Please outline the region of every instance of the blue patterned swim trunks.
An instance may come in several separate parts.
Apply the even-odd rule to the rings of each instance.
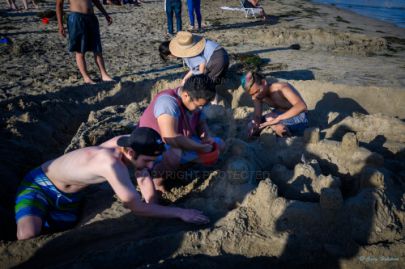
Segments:
[[[45,174],[40,167],[29,172],[21,183],[17,193],[15,209],[16,221],[17,223],[22,217],[29,216],[36,216],[41,218],[43,222],[43,226],[52,230],[61,230],[70,228],[76,224],[80,208],[80,202],[82,197],[81,193],[65,193],[58,190]]]
[[[304,130],[309,127],[308,126],[307,112],[301,112],[301,113],[291,118],[285,120],[281,120],[280,124],[281,123],[286,126],[293,135],[303,136]],[[276,109],[275,109],[271,112],[280,115],[284,113]],[[265,116],[263,116],[262,119],[263,122],[266,121]]]

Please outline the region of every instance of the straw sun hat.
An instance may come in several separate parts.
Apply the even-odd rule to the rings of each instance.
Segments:
[[[169,45],[169,49],[172,55],[183,58],[193,57],[201,53],[204,49],[206,41],[203,37],[191,34],[190,32],[180,31],[171,41]]]

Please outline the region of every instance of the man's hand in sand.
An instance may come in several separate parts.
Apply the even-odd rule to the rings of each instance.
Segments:
[[[105,14],[105,17],[107,21],[108,25],[111,25],[113,22],[112,18],[107,14],[106,16]]]
[[[210,222],[209,218],[204,215],[203,214],[201,211],[193,209],[183,209],[181,214],[180,215],[180,219],[184,221],[185,222],[197,224],[206,224]]]
[[[282,137],[287,136],[291,136],[291,134],[288,128],[284,125],[279,122],[281,121],[279,117],[274,117],[276,118],[268,118],[266,119],[267,121],[263,123],[261,123],[259,127],[260,129],[261,130],[268,126],[272,126],[271,127],[275,132],[278,136]]]
[[[280,123],[280,119],[277,117],[275,118],[273,118],[269,120],[269,118],[267,118],[267,121],[263,123],[261,123],[259,127],[260,129],[264,129],[265,127],[275,125],[279,123]]]

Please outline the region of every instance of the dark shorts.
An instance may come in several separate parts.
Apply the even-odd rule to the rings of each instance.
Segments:
[[[215,84],[219,84],[221,83],[221,79],[225,76],[229,66],[229,58],[228,54],[224,48],[222,48],[215,51],[214,52],[211,57],[206,67],[206,74],[213,80]]]
[[[98,19],[94,14],[84,14],[75,12],[69,13],[67,24],[69,35],[69,52],[75,52],[84,53],[88,51],[91,51],[95,53],[101,53],[102,51],[100,35]]]

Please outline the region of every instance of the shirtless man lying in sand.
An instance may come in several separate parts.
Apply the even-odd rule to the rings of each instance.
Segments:
[[[69,35],[69,52],[76,52],[76,59],[77,65],[85,83],[92,84],[96,84],[90,77],[87,70],[85,58],[85,53],[91,50],[94,54],[96,64],[98,67],[103,81],[113,81],[106,71],[103,59],[98,20],[94,13],[92,3],[98,8],[105,17],[109,25],[112,25],[112,20],[103,7],[99,0],[70,0],[70,13],[67,20],[67,23]],[[56,0],[56,10],[59,32],[62,37],[66,37],[66,33],[63,24],[63,4],[64,0]]]
[[[281,82],[268,83],[261,74],[254,72],[249,72],[240,78],[243,89],[247,91],[252,97],[254,104],[254,118],[249,127],[249,136],[256,135],[265,127],[270,126],[279,136],[292,135],[302,135],[304,130],[308,125],[307,114],[306,116],[307,107],[303,99],[297,91],[287,83]],[[262,103],[266,103],[273,108],[272,112],[262,116]]]
[[[162,154],[164,150],[164,144],[159,134],[152,129],[139,127],[134,130],[131,135],[115,137],[98,146],[88,147],[73,151],[53,160],[48,161],[27,174],[18,189],[15,208],[17,225],[17,236],[19,240],[28,239],[39,235],[43,227],[55,231],[72,227],[77,222],[81,195],[80,191],[89,185],[107,181],[123,204],[138,215],[145,216],[168,218],[179,218],[186,222],[200,224],[208,223],[209,219],[198,210],[161,206],[153,203],[155,198],[153,183],[149,173],[157,156]],[[140,197],[130,179],[129,172],[127,166],[133,166],[136,170],[135,175],[142,194],[146,202],[142,202]]]

